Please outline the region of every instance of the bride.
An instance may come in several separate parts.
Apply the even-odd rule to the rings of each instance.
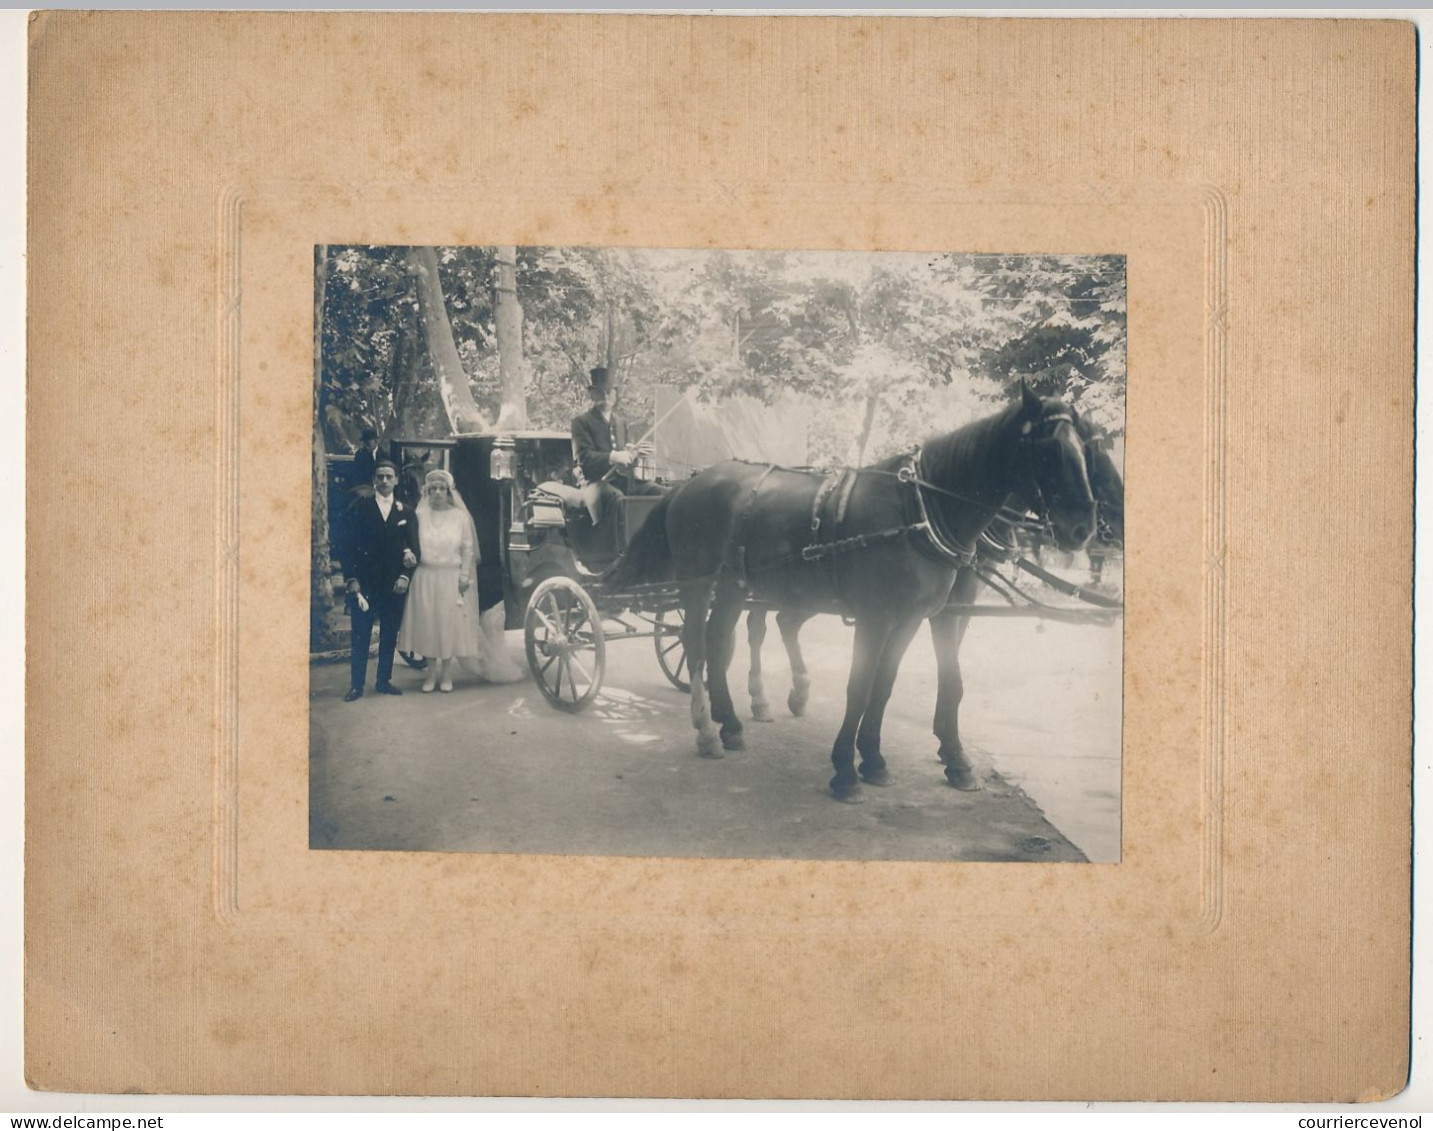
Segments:
[[[398,641],[399,650],[428,658],[431,666],[421,691],[453,691],[453,675],[459,662],[491,682],[507,682],[521,677],[521,672],[508,655],[504,644],[505,610],[501,601],[485,612],[480,612],[476,571],[480,556],[474,523],[448,471],[436,470],[426,475],[422,499],[417,506],[420,559],[412,579]]]

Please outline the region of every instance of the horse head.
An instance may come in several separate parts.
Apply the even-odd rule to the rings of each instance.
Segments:
[[[1041,398],[1022,385],[1021,403],[1013,419],[1017,457],[1017,487],[1015,492],[1047,527],[1059,550],[1072,551],[1083,549],[1096,529],[1096,512],[1085,439],[1079,417],[1070,406],[1055,398]]]
[[[1105,548],[1122,548],[1124,543],[1124,494],[1122,477],[1103,436],[1086,421],[1081,421],[1081,430],[1085,444],[1088,474],[1096,508],[1096,530],[1091,542]]]

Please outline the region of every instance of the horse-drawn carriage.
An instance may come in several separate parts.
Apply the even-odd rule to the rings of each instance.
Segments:
[[[899,663],[921,621],[929,620],[941,673],[935,727],[949,784],[964,789],[976,787],[957,735],[960,640],[972,615],[1031,615],[1098,623],[1119,616],[1119,601],[1059,577],[1020,554],[1021,537],[1043,539],[1068,552],[1098,537],[1108,550],[1122,539],[1122,489],[1117,472],[1068,405],[1026,394],[1020,403],[918,449],[867,468],[829,472],[734,461],[706,470],[662,496],[627,496],[597,522],[572,481],[572,449],[565,433],[539,432],[470,436],[439,442],[398,442],[397,449],[426,449],[449,469],[475,517],[482,560],[478,575],[481,606],[504,600],[509,627],[523,626],[528,667],[544,698],[560,711],[579,712],[597,697],[603,682],[609,641],[651,638],[660,667],[676,688],[689,691],[699,754],[713,758],[744,743],[725,678],[736,621],[751,611],[753,712],[762,717],[758,652],[767,610],[776,610],[793,671],[792,711],[804,704],[804,670],[796,637],[803,621],[823,612],[842,615],[857,628],[846,716],[833,753],[832,792],[842,800],[858,800],[861,782],[882,785],[889,779],[879,749],[880,721]],[[1019,585],[1017,570],[1090,607],[1047,602]],[[1004,598],[1004,605],[976,602],[982,583]]]

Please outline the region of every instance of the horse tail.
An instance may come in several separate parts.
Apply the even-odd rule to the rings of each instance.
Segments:
[[[625,552],[611,572],[602,578],[604,589],[619,590],[638,585],[660,583],[674,580],[675,570],[666,528],[666,516],[674,491],[661,498],[648,514],[644,522],[630,541]]]

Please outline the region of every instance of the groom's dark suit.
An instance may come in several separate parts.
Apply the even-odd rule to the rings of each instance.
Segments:
[[[369,609],[363,611],[356,600],[351,603],[351,687],[360,690],[365,686],[372,627],[376,619],[379,625],[379,645],[376,681],[380,688],[390,683],[399,627],[406,597],[393,591],[399,577],[411,578],[413,570],[403,564],[403,550],[411,550],[415,558],[419,556],[418,521],[414,511],[395,498],[385,521],[376,498],[360,498],[349,508],[341,555],[346,583],[356,580]]]

